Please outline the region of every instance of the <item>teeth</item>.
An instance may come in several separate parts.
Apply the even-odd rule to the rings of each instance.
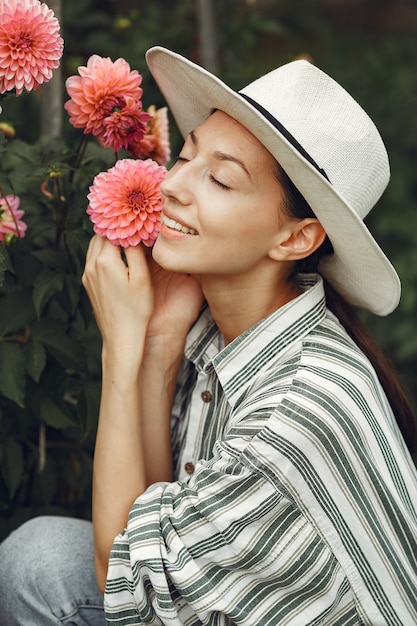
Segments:
[[[169,218],[165,216],[163,216],[162,221],[166,226],[170,228],[175,230],[180,231],[186,234],[195,235],[198,233],[194,230],[182,225],[174,220]]]

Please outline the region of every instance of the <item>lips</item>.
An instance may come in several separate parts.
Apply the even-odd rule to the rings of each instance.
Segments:
[[[197,231],[182,224],[178,222],[173,219],[169,218],[165,215],[162,218],[162,223],[170,229],[185,233],[185,234],[196,235],[198,234]]]

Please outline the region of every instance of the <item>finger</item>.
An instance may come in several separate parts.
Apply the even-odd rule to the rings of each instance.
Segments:
[[[104,242],[104,238],[96,234],[90,239],[90,240],[87,251],[86,258],[86,262],[88,262],[91,258],[96,256],[98,252],[102,247]]]
[[[118,263],[123,265],[120,254],[119,248],[106,239],[96,234],[90,241],[86,257],[86,261],[82,278],[82,282],[85,288],[90,281],[95,282],[100,275],[107,274],[111,271],[117,268]]]
[[[149,269],[147,260],[146,253],[143,246],[139,245],[125,248],[124,251],[129,270],[129,275],[131,279],[135,278],[142,279],[149,276]]]
[[[87,260],[90,265],[108,271],[114,269],[119,272],[122,269],[126,269],[121,250],[119,246],[114,244],[106,238],[99,237],[98,239],[93,241],[91,245],[90,255]]]

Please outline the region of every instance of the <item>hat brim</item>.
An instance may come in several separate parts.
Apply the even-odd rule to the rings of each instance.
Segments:
[[[147,63],[152,74],[166,100],[181,133],[185,137],[207,119],[213,109],[218,109],[228,114],[250,131],[268,150],[275,158],[307,201],[325,230],[333,246],[334,253],[323,258],[319,267],[320,273],[353,305],[370,311],[378,315],[386,315],[393,311],[399,303],[401,288],[397,273],[361,219],[329,182],[289,141],[286,137],[253,106],[219,79],[200,66],[169,50],[157,46],[150,49],[146,55]]]

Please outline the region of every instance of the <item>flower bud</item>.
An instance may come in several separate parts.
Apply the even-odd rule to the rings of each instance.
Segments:
[[[9,139],[13,139],[16,135],[16,131],[14,127],[10,123],[4,122],[0,122],[0,132],[1,132]]]
[[[15,234],[13,232],[9,232],[5,234],[4,235],[3,242],[5,245],[9,245],[13,243],[17,238]]]

